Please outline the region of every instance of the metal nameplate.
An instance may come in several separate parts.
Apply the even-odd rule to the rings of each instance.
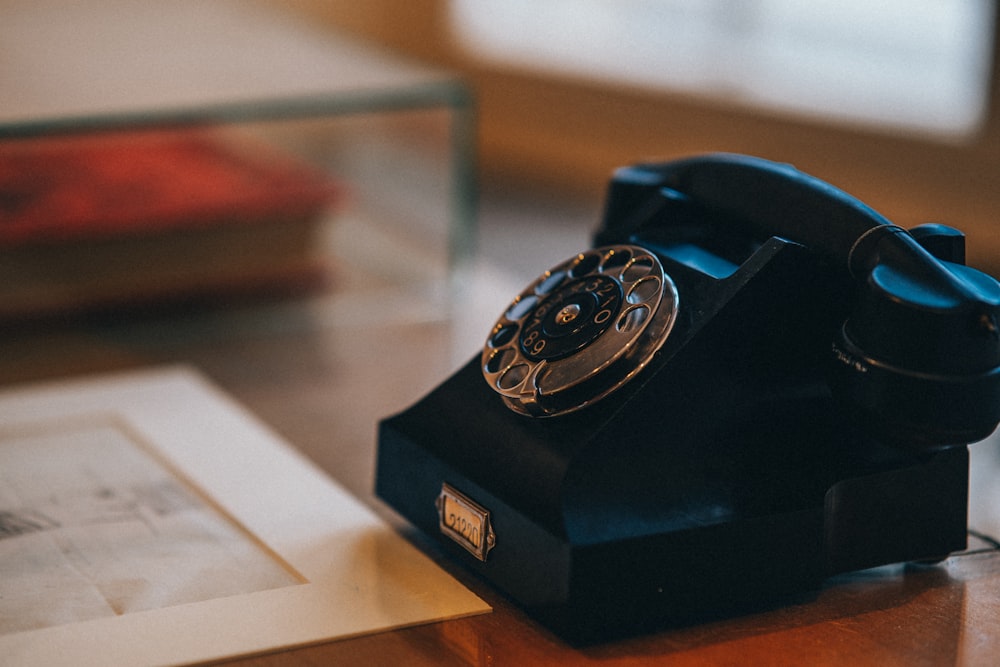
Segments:
[[[489,552],[495,545],[496,537],[491,522],[489,511],[447,483],[443,483],[441,491],[435,502],[438,511],[440,531],[465,549],[479,560],[485,562]]]

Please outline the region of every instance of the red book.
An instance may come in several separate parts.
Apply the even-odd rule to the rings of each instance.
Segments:
[[[315,255],[314,235],[319,222],[337,201],[338,190],[326,173],[273,148],[223,131],[173,130],[114,132],[0,141],[0,318],[32,316],[67,311],[301,285],[313,282],[323,273],[322,261]]]

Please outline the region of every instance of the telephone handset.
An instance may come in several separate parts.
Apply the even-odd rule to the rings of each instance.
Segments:
[[[1000,421],[1000,283],[964,263],[964,236],[950,227],[929,224],[905,232],[854,198],[789,166],[745,156],[716,154],[621,169],[614,175],[594,246],[547,270],[511,300],[472,359],[417,403],[380,423],[376,491],[389,504],[554,630],[574,641],[587,641],[736,614],[816,590],[833,574],[892,563],[940,558],[966,546],[969,443],[986,437]]]
[[[604,227],[596,236],[602,247],[584,252],[548,270],[521,292],[495,323],[482,352],[483,373],[487,381],[514,411],[537,416],[559,416],[592,404],[624,384],[650,362],[667,337],[685,300],[647,242],[668,257],[691,251],[698,238],[683,228],[696,218],[726,234],[741,234],[762,240],[775,235],[803,245],[854,282],[856,305],[836,331],[831,331],[829,377],[834,391],[883,437],[924,448],[965,444],[986,437],[1000,421],[1000,284],[989,276],[964,265],[964,246],[959,232],[937,225],[906,232],[854,198],[787,165],[744,156],[721,154],[619,170],[611,186]]]

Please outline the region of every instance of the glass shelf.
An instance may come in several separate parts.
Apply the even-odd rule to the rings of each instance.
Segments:
[[[105,0],[83,3],[52,0],[14,0],[5,4],[0,30],[0,96],[0,142],[19,142],[34,138],[154,128],[213,128],[258,139],[330,174],[348,194],[319,231],[319,249],[330,258],[333,288],[313,298],[311,307],[335,318],[435,318],[445,312],[454,267],[469,254],[474,240],[473,111],[469,92],[461,80],[449,73],[399,59],[349,37],[322,30],[291,15],[248,2],[177,0],[165,3]]]

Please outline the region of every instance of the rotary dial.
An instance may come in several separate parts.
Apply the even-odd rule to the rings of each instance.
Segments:
[[[676,318],[678,299],[677,289],[654,254],[638,246],[619,245],[594,249],[570,258],[542,274],[515,298],[495,324],[482,350],[483,377],[513,410],[529,415],[552,416],[577,410],[604,397],[629,380],[646,365],[666,339]]]

